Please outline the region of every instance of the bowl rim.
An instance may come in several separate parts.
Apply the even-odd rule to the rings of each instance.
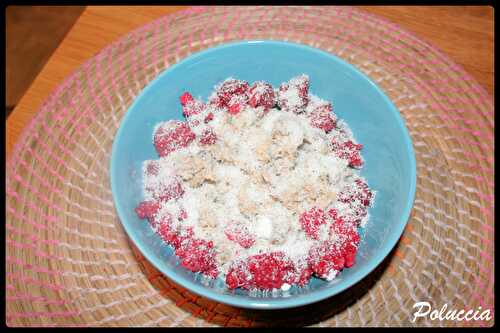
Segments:
[[[127,110],[114,137],[110,161],[110,180],[113,199],[120,222],[133,243],[150,263],[163,274],[177,284],[198,295],[205,297],[214,301],[241,308],[270,310],[271,309],[282,309],[303,306],[320,301],[338,294],[350,288],[367,276],[380,265],[396,245],[401,236],[408,222],[415,198],[416,186],[416,160],[411,137],[397,108],[377,84],[353,65],[334,55],[320,49],[307,45],[291,42],[260,39],[226,43],[194,53],[166,69],[144,87]],[[363,79],[367,80],[374,89],[378,91],[390,111],[394,115],[398,125],[402,131],[410,166],[411,179],[410,180],[409,199],[399,220],[394,226],[393,230],[397,231],[390,234],[381,250],[376,253],[371,261],[359,269],[351,278],[348,284],[342,288],[327,288],[323,290],[300,295],[299,297],[283,297],[271,299],[263,299],[255,298],[255,302],[247,299],[239,299],[230,295],[218,293],[205,286],[197,284],[171,270],[163,271],[154,256],[135,236],[133,230],[127,225],[123,207],[117,198],[117,181],[114,170],[116,169],[115,158],[118,145],[128,119],[132,111],[138,103],[158,81],[175,69],[206,55],[226,49],[250,44],[264,44],[295,48],[325,56],[347,68]]]

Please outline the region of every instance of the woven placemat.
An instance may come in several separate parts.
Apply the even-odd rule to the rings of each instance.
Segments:
[[[440,321],[425,317],[412,322],[415,302],[427,301],[437,310],[447,303],[448,309],[493,309],[494,206],[493,187],[493,142],[494,124],[493,99],[463,69],[437,50],[394,24],[351,7],[207,7],[196,7],[154,21],[115,42],[87,62],[72,75],[48,98],[23,134],[7,164],[6,187],[6,318],[8,326],[267,326],[272,325],[369,326],[491,326],[494,321]],[[113,138],[123,116],[140,91],[163,70],[194,52],[228,42],[249,39],[266,39],[292,41],[316,47],[336,55],[356,66],[379,85],[399,109],[412,136],[417,160],[417,193],[410,220],[401,240],[388,258],[371,274],[349,290],[321,302],[296,309],[266,312],[237,309],[199,297],[170,281],[148,263],[128,240],[116,214],[110,189],[108,167]]]

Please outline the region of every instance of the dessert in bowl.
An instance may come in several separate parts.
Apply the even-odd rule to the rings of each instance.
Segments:
[[[410,138],[397,109],[376,85],[354,67],[327,53],[305,46],[281,42],[256,41],[224,45],[196,54],[173,66],[148,85],[127,112],[114,142],[111,165],[111,183],[117,210],[125,230],[148,260],[172,280],[198,294],[223,303],[244,307],[266,309],[299,306],[324,299],[350,287],[374,269],[392,249],[401,235],[409,215],[415,191],[415,161]],[[167,181],[159,185],[158,175],[178,183]]]

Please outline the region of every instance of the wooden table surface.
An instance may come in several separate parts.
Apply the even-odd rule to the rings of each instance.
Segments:
[[[20,101],[7,120],[6,143],[6,155],[9,155],[22,131],[48,96],[63,80],[88,59],[95,55],[107,45],[141,25],[165,15],[186,8],[179,6],[111,6],[88,6],[63,41],[56,50]],[[463,67],[491,94],[493,95],[493,8],[484,6],[469,7],[453,6],[448,7],[440,6],[425,7],[407,6],[360,6],[364,10],[379,15],[399,25],[442,51]]]

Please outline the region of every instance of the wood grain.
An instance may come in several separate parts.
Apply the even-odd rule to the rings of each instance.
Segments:
[[[407,6],[361,6],[362,9],[385,18],[400,25],[404,29],[413,33],[422,40],[434,46],[447,55],[454,61],[462,66],[470,74],[487,90],[489,94],[493,96],[494,58],[494,32],[493,7],[485,6],[435,6],[431,7]]]
[[[20,134],[49,94],[69,75],[88,59],[95,55],[105,46],[138,27],[162,16],[186,8],[181,6],[88,6],[46,64],[7,120],[6,143],[6,156],[10,154]],[[493,7],[453,7],[361,6],[362,9],[381,16],[400,25],[420,38],[438,48],[462,66],[485,87],[489,93],[493,94]]]
[[[84,10],[85,6],[8,6],[6,12],[6,107],[15,106],[26,91],[36,75],[41,71],[47,61]]]

